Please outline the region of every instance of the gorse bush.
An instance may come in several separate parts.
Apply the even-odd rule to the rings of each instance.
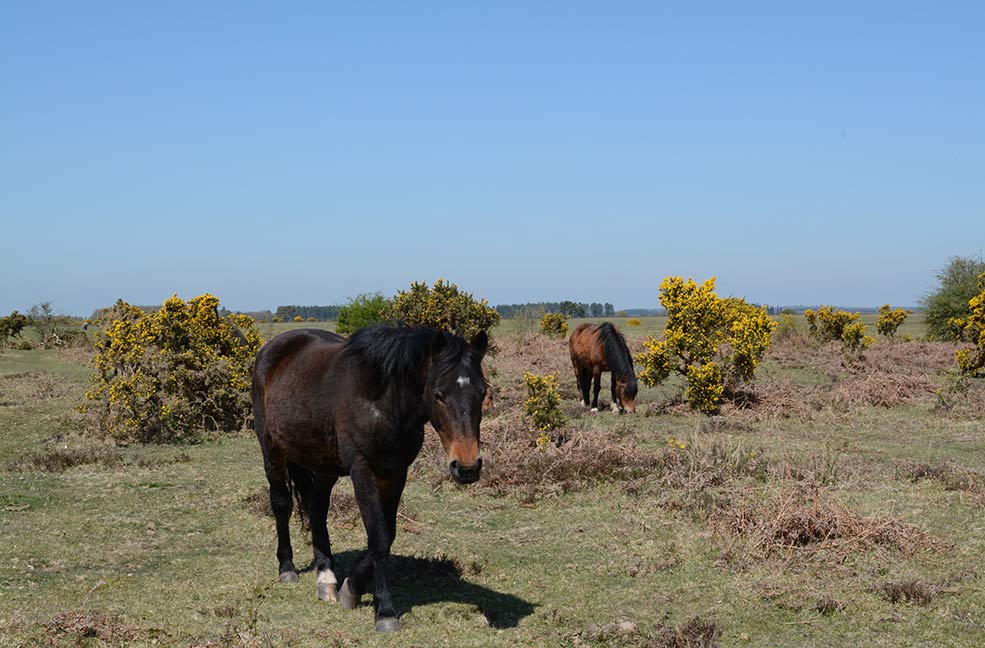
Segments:
[[[714,291],[715,277],[699,285],[691,279],[685,281],[680,277],[666,277],[660,287],[660,301],[669,314],[662,341],[649,336],[644,342],[644,351],[635,357],[642,369],[638,379],[649,387],[663,382],[672,373],[679,373],[687,383],[686,399],[693,409],[708,413],[716,411],[727,389],[752,379],[761,360],[770,346],[772,333],[777,325],[768,315],[765,309],[751,305],[739,298],[719,298]]]
[[[821,341],[841,341],[843,350],[847,353],[861,353],[873,343],[874,339],[866,333],[868,327],[861,321],[860,314],[835,309],[823,304],[816,312],[810,309],[805,310],[804,314],[808,324],[810,335]]]
[[[369,324],[384,321],[384,315],[391,302],[379,293],[365,293],[352,299],[340,309],[337,324],[337,332],[344,335],[352,333]]]
[[[567,316],[560,313],[545,313],[540,320],[540,330],[549,337],[565,337],[568,331]]]
[[[10,315],[0,318],[0,347],[6,346],[8,343],[12,342],[14,338],[19,338],[23,329],[29,324],[28,318],[14,309]]]
[[[528,423],[538,434],[537,442],[541,450],[545,450],[550,442],[550,432],[556,429],[564,424],[564,418],[560,410],[559,377],[557,373],[540,375],[524,372],[524,382],[527,393],[527,397],[524,402],[524,416]]]
[[[304,320],[303,316],[297,315],[293,317],[293,322],[298,323],[302,323]]]
[[[641,320],[638,318],[632,318],[628,319],[626,325],[632,327],[636,327],[641,326]]]
[[[956,359],[962,374],[973,376],[980,376],[985,374],[985,272],[978,277],[978,293],[969,300],[970,315],[964,318],[953,318],[949,325],[960,330],[963,338],[973,341],[976,345],[975,350],[963,349],[956,352]]]
[[[877,330],[880,334],[891,338],[894,337],[900,325],[907,319],[909,312],[901,308],[892,309],[888,303],[880,307],[877,322]]]
[[[262,341],[251,317],[237,314],[218,315],[219,299],[205,293],[186,302],[175,296],[166,300],[159,311],[147,313],[121,300],[103,313],[104,331],[98,335],[92,385],[80,410],[87,416],[92,432],[123,442],[137,441],[161,443],[198,441],[207,433],[235,431],[242,427],[251,411],[250,388],[252,365]]]
[[[439,279],[432,288],[425,282],[414,282],[408,291],[398,291],[383,314],[385,319],[398,319],[412,325],[423,325],[460,334],[469,340],[480,331],[488,331],[500,321],[500,314],[488,305],[487,300],[476,300],[471,293],[462,292],[455,284]]]

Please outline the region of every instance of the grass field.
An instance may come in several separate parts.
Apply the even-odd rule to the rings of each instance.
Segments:
[[[837,351],[796,338],[775,345],[742,407],[727,406],[717,418],[694,415],[677,402],[676,384],[641,391],[638,415],[588,414],[578,407],[564,341],[543,339],[522,322],[509,321],[496,332],[498,354],[488,363],[498,402],[482,423],[490,469],[476,486],[458,487],[444,479],[438,450],[430,442],[415,466],[401,509],[392,586],[404,628],[396,636],[375,635],[370,606],[351,612],[316,599],[313,573],[292,586],[276,583],[274,520],[265,514],[265,482],[255,438],[248,431],[194,446],[107,446],[81,437],[72,412],[86,386],[85,351],[6,351],[0,354],[0,646],[349,646],[985,646],[985,407],[985,386],[952,387],[953,346],[937,344],[879,342],[861,363],[846,363]],[[518,410],[524,369],[561,374],[567,442],[543,454],[530,444]],[[366,544],[343,480],[330,517],[333,548],[344,572]],[[622,328],[633,346],[662,327],[660,318],[644,318],[642,327]],[[310,547],[296,524],[292,527],[296,556],[308,556]],[[292,325],[260,325],[266,336]],[[913,318],[901,332],[921,333]]]

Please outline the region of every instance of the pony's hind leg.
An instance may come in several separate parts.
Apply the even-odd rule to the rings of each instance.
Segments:
[[[270,485],[270,492],[271,506],[275,516],[278,539],[277,556],[279,563],[279,580],[288,583],[295,583],[299,580],[297,570],[293,562],[293,550],[291,546],[289,528],[289,521],[293,506],[291,493],[286,483],[279,483]]]
[[[338,600],[336,588],[338,583],[333,568],[333,562],[327,525],[327,515],[330,504],[331,492],[333,487],[337,480],[336,476],[317,476],[312,487],[308,506],[314,556],[314,566],[317,574],[316,581],[317,596],[322,601],[334,601]]]

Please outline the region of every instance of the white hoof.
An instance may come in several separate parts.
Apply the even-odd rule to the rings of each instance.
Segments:
[[[580,400],[580,405],[583,407],[587,406],[587,404],[584,400]]]
[[[318,598],[323,601],[329,601],[334,602],[338,600],[337,588],[337,580],[331,569],[318,572],[316,583],[317,593]]]
[[[610,410],[613,412],[617,413],[621,411],[620,407],[615,403],[610,404]]]
[[[591,411],[593,413],[598,413],[599,411],[599,409],[597,408],[592,408]]]

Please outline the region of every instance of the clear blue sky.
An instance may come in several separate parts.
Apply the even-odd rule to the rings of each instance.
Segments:
[[[953,255],[979,255],[985,234],[985,2],[664,3],[498,2],[475,3],[13,2],[0,3],[0,314],[48,299],[63,313],[86,314],[119,298],[144,304],[211,291],[233,310],[334,303],[369,290],[390,294],[416,280],[448,279],[493,303],[567,299],[612,302],[617,308],[657,306],[657,287],[665,275],[718,276],[719,292],[770,304],[911,305],[933,285],[933,273]]]

